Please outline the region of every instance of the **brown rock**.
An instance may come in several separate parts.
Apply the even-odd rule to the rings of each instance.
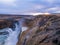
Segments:
[[[33,21],[29,23],[31,26],[31,28],[25,31],[20,35],[19,40],[17,44],[18,45],[60,45],[60,16],[54,15],[47,15],[49,16],[42,15],[44,16],[40,15],[42,16],[36,16]],[[26,19],[26,21],[27,21],[27,20]],[[33,22],[35,23],[32,23]]]
[[[12,26],[13,26],[15,21],[12,19],[13,20],[7,19],[3,20],[5,19],[1,19],[0,22],[0,29],[7,28],[8,27],[12,28]]]

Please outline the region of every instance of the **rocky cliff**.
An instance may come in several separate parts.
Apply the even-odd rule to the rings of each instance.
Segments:
[[[16,20],[12,19],[1,19],[0,22],[0,29],[8,28],[8,27],[12,29],[16,28],[15,27],[15,24],[13,23],[18,22]]]
[[[34,16],[36,17],[27,22],[27,19],[25,23],[27,23],[26,26],[27,24],[29,28],[30,27],[29,29],[21,33],[20,38],[19,36],[19,40],[17,44],[18,45],[60,45],[60,16],[54,15],[37,15],[39,16]]]

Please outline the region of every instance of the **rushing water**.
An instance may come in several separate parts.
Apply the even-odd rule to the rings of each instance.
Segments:
[[[13,23],[15,24],[15,29],[13,31],[13,29],[8,27],[3,29],[0,29],[0,45],[16,45],[18,40],[18,37],[21,32],[22,21],[17,22]]]

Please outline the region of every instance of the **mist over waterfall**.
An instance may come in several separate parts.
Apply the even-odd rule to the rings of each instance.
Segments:
[[[8,27],[3,29],[0,29],[1,31],[0,32],[2,32],[2,34],[0,34],[0,45],[16,45],[18,41],[18,37],[22,30],[21,31],[22,24],[22,20],[21,20],[19,21],[18,21],[14,23],[15,27],[14,29]]]

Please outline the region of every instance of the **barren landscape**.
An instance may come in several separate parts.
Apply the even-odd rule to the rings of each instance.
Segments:
[[[7,16],[9,15],[1,15],[0,18],[0,30],[3,29],[7,28],[8,27],[12,29],[14,31],[16,27],[15,24],[16,23],[20,26],[19,31],[20,31],[17,37],[18,41],[17,40],[16,45],[60,45],[60,18],[59,14],[54,14],[56,15],[50,14],[52,15],[35,15],[37,16],[29,15],[13,15]],[[10,33],[8,32],[4,33],[6,32],[0,32],[0,35],[6,35]],[[21,30],[22,27],[26,27],[29,29],[26,29],[26,30],[22,32],[22,28]],[[2,45],[6,45],[4,44],[6,43],[2,44]],[[20,24],[19,25],[19,23],[20,23]],[[22,26],[21,27],[21,25],[22,25]],[[17,35],[17,34],[16,33],[16,35]],[[9,36],[8,35],[8,37],[9,37]],[[14,37],[13,36],[13,38],[14,38]],[[7,41],[7,43],[8,43],[8,42]]]

